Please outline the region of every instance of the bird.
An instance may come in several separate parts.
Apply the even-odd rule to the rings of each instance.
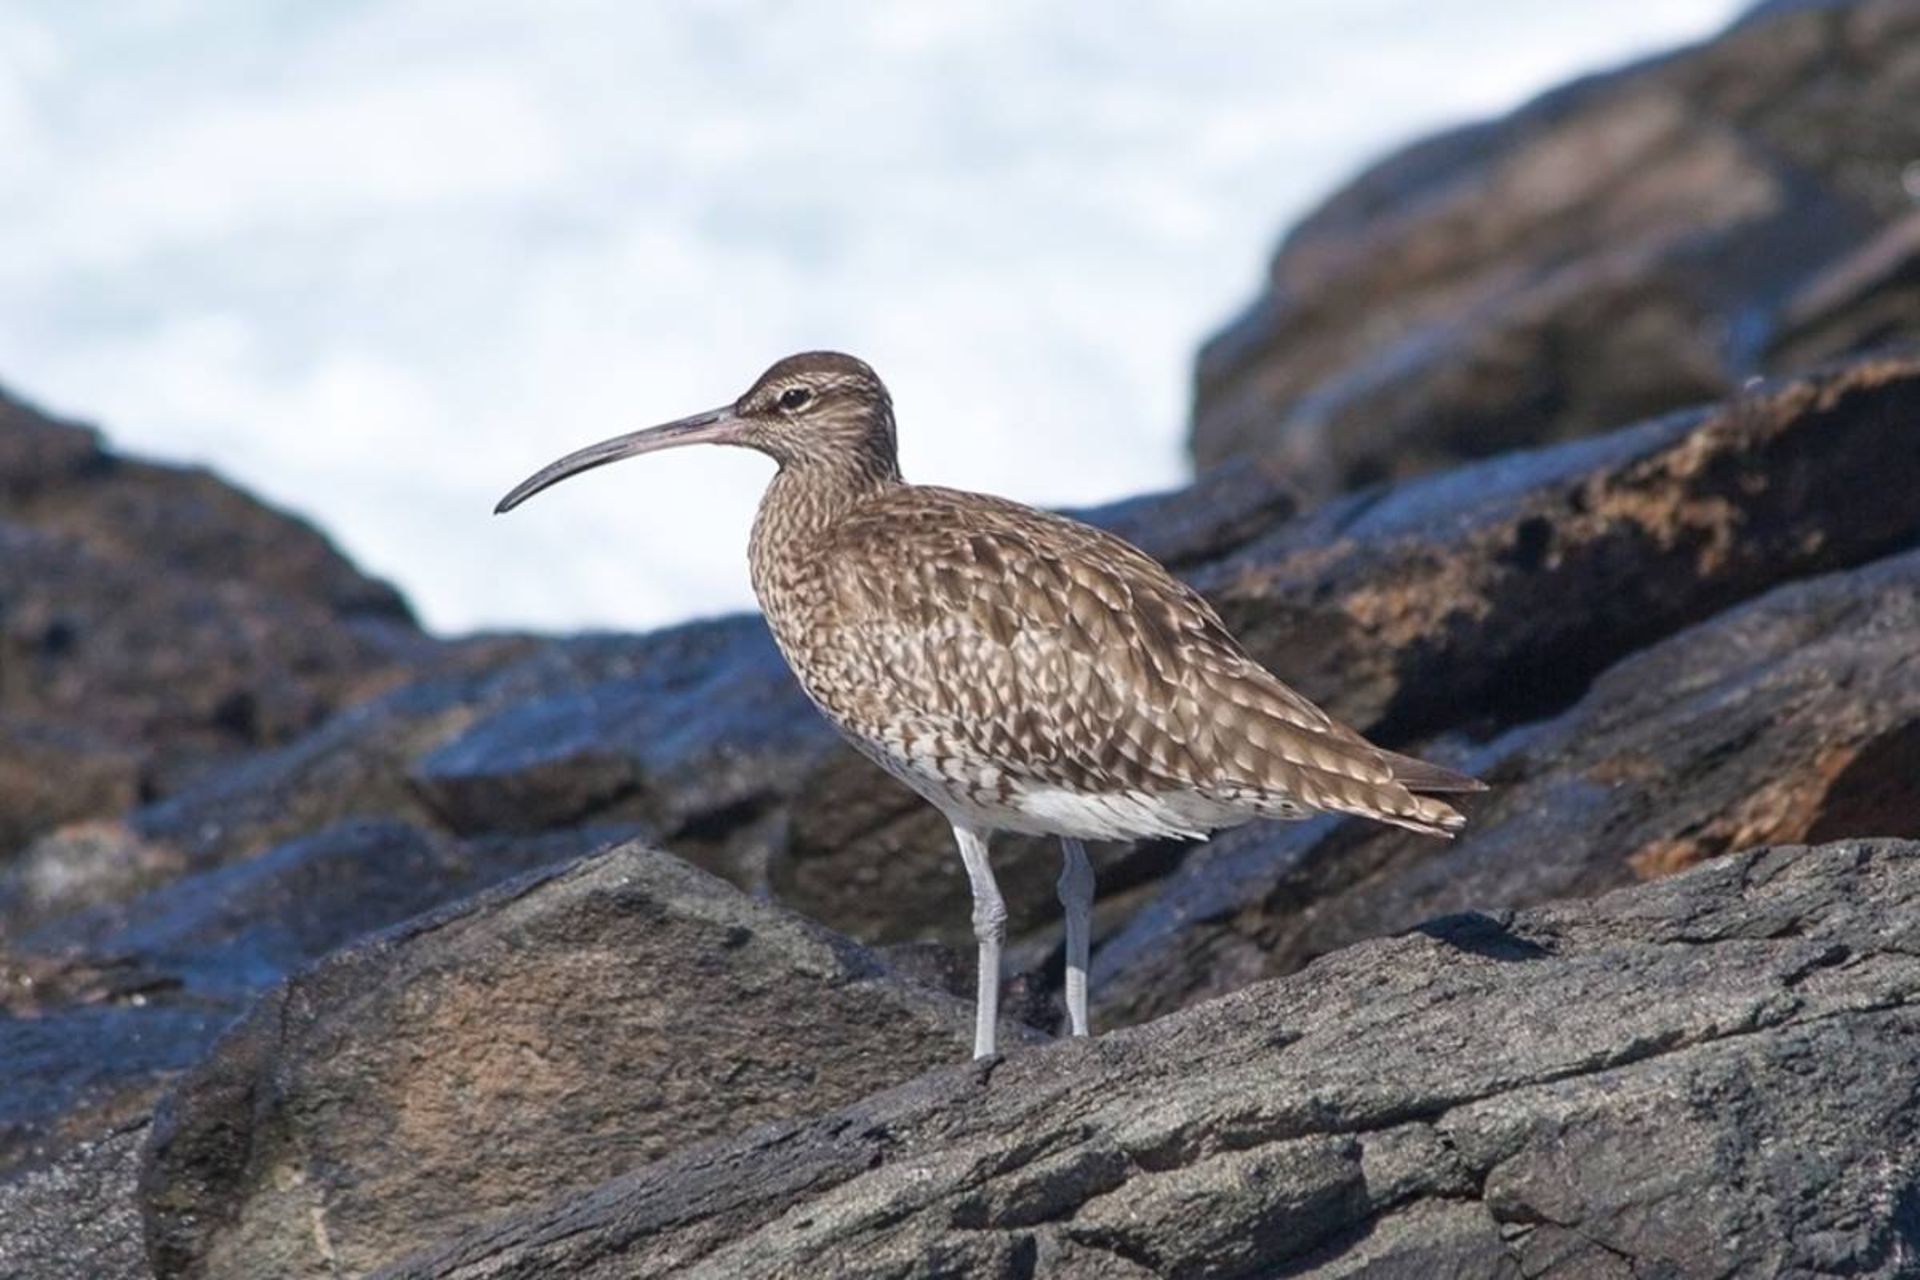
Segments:
[[[893,400],[871,366],[847,354],[815,350],[779,359],[731,404],[586,446],[540,469],[503,496],[495,510],[503,514],[559,481],[625,458],[695,443],[747,447],[776,464],[748,538],[751,585],[775,642],[809,699],[858,751],[937,808],[949,823],[970,884],[977,963],[974,1058],[996,1059],[1000,967],[1007,912],[990,863],[989,841],[999,831],[1058,837],[1063,851],[1057,893],[1065,918],[1064,994],[1071,1035],[1089,1035],[1087,976],[1095,880],[1085,841],[1200,837],[1257,819],[1295,820],[1328,811],[1374,819],[1430,835],[1451,838],[1466,818],[1444,798],[1485,789],[1477,778],[1379,747],[1331,717],[1249,656],[1208,602],[1145,552],[1101,528],[996,497],[905,481],[899,468]]]

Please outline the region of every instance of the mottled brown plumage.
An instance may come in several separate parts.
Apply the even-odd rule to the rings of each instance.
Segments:
[[[997,829],[1059,835],[1068,842],[1069,972],[1084,975],[1084,901],[1092,892],[1078,840],[1197,835],[1257,818],[1299,818],[1320,810],[1357,814],[1440,836],[1459,829],[1464,818],[1437,795],[1480,790],[1477,780],[1373,746],[1253,662],[1204,600],[1144,553],[1098,528],[996,498],[903,482],[897,467],[892,406],[882,383],[863,362],[837,353],[806,353],[777,362],[733,406],[588,448],[540,472],[503,500],[503,510],[570,473],[639,451],[698,440],[755,447],[780,463],[755,522],[749,551],[754,588],[776,640],[809,696],[857,748],[942,810],[953,823],[973,879],[982,950],[981,1018],[991,1024],[988,963],[997,967],[999,898],[986,863],[986,836]],[[1084,994],[1074,1024],[1084,1030]]]

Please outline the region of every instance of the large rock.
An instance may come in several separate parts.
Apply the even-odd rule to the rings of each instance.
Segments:
[[[92,430],[51,419],[0,393],[0,862],[34,835],[62,822],[120,813],[137,801],[168,793],[241,752],[290,740],[435,651],[392,588],[361,575],[307,524],[264,506],[206,472],[139,463],[110,452]]]
[[[492,1214],[585,1187],[704,1138],[732,1135],[760,1121],[818,1112],[968,1054],[972,1012],[962,1000],[896,977],[875,954],[663,854],[633,845],[521,881],[336,956],[275,990],[183,1081],[157,1119],[143,1191],[155,1264],[163,1277],[358,1274]]]
[[[1323,494],[1513,448],[1612,428],[1659,412],[1723,396],[1751,375],[1800,370],[1819,360],[1920,337],[1911,230],[1895,230],[1910,213],[1920,139],[1920,11],[1905,0],[1770,7],[1703,46],[1559,88],[1503,119],[1425,139],[1371,167],[1286,236],[1258,302],[1206,345],[1197,367],[1192,447],[1203,467],[1235,454],[1269,455],[1310,491]]]
[[[392,822],[354,821],[296,839],[244,862],[190,875],[127,902],[104,903],[0,944],[0,1061],[8,1086],[0,1096],[0,1169],[47,1160],[66,1142],[145,1115],[164,1086],[199,1060],[221,1031],[266,987],[345,943],[528,870],[574,857],[631,833],[631,827],[586,827],[538,837],[449,839]]]
[[[643,636],[593,635],[541,643],[506,639],[450,648],[416,679],[344,711],[296,741],[237,763],[113,824],[77,825],[40,838],[0,875],[0,923],[25,931],[90,904],[119,900],[183,875],[227,865],[347,819],[382,818],[465,836],[537,835],[604,823],[635,824],[746,884],[762,883],[781,815],[768,812],[786,799],[811,761],[838,742],[792,683],[758,618],[735,617],[677,627]]]
[[[1485,733],[1558,711],[1581,696],[1594,676],[1628,654],[1783,582],[1868,561],[1920,541],[1920,409],[1920,359],[1866,361],[1840,370],[1756,388],[1711,409],[1672,416],[1605,436],[1499,458],[1325,505],[1193,575],[1253,654],[1331,712],[1391,742],[1458,727]]]
[[[556,655],[544,653],[513,668],[469,706],[473,722],[407,767],[410,783],[449,828],[464,833],[550,830],[608,816],[632,818],[747,888],[764,889],[772,841],[760,829],[769,813],[789,800],[816,759],[840,746],[839,739],[805,699],[759,618],[734,617],[673,628],[639,639],[601,638],[574,643],[560,679],[542,678]]]
[[[1438,920],[1415,933],[1342,951],[1293,976],[1103,1039],[1014,1053],[992,1075],[952,1068],[814,1120],[767,1125],[732,1142],[705,1145],[533,1212],[504,1218],[384,1271],[388,1280],[692,1276],[1351,1276],[1906,1275],[1920,1241],[1911,1207],[1920,1199],[1920,845],[1890,841],[1757,851],[1585,904]]]
[[[1492,903],[1514,906],[1597,892],[1763,844],[1872,835],[1920,836],[1920,732],[1920,550],[1856,569],[1790,585],[1637,654],[1605,673],[1582,701],[1557,718],[1511,730],[1462,760],[1494,785],[1471,803],[1471,823],[1450,846],[1375,824],[1330,821],[1244,827],[1195,854],[1103,948],[1094,965],[1094,991],[1108,1020],[1137,1021],[1299,966],[1317,954],[1446,912]]]

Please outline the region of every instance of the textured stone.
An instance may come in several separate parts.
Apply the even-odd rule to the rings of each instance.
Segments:
[[[147,1280],[151,1277],[135,1195],[145,1124],[140,1122],[117,1128],[96,1139],[76,1144],[53,1162],[0,1179],[0,1274],[25,1280]]]
[[[790,797],[813,762],[840,740],[807,703],[759,619],[731,618],[676,628],[627,644],[614,670],[590,653],[566,682],[534,691],[520,682],[510,701],[490,693],[470,725],[411,765],[409,779],[446,825],[460,832],[541,830],[570,825],[589,817],[624,816],[640,820],[665,837],[689,836],[688,845],[751,826],[760,814]],[[765,844],[706,858],[748,888],[765,886]]]
[[[169,792],[239,752],[287,741],[436,651],[391,587],[360,574],[312,527],[262,504],[204,471],[145,464],[114,454],[89,429],[52,419],[0,393],[0,862],[32,837],[62,822],[117,814],[136,801]],[[48,787],[49,769],[71,785]]]
[[[1563,709],[1582,694],[1593,677],[1623,656],[1782,582],[1867,561],[1920,541],[1920,448],[1920,361],[1889,359],[1755,390],[1715,407],[1540,451],[1519,453],[1323,506],[1193,575],[1254,655],[1337,716],[1392,742],[1452,727],[1486,732]]]
[[[1014,1275],[1904,1275],[1920,1245],[1920,1097],[1920,844],[1885,841],[1760,850],[1582,904],[1437,921],[1414,933],[1341,951],[1296,974],[1113,1036],[1014,1053],[991,1074],[950,1068],[816,1119],[781,1123],[691,1150],[539,1209],[502,1218],[381,1272],[391,1280],[568,1276]]]
[[[429,835],[393,822],[358,821],[297,839],[245,862],[187,876],[129,901],[99,905],[0,945],[0,1059],[9,1087],[0,1094],[0,1168],[46,1158],[62,1143],[143,1114],[171,1078],[198,1061],[219,1033],[266,987],[340,945],[518,873],[571,857],[632,832],[630,828],[581,828],[537,838],[455,840]]]
[[[1192,445],[1202,466],[1239,453],[1267,455],[1309,492],[1323,494],[1509,449],[1603,430],[1726,394],[1752,375],[1803,371],[1814,362],[1920,336],[1920,312],[1900,289],[1817,286],[1911,210],[1912,159],[1920,153],[1920,12],[1904,0],[1854,0],[1849,3],[1772,7],[1705,45],[1560,87],[1502,119],[1425,138],[1369,168],[1307,216],[1284,240],[1258,301],[1207,344],[1198,363]]]
[[[972,1015],[958,999],[895,977],[873,953],[663,854],[629,845],[513,884],[341,954],[274,990],[180,1085],[158,1117],[143,1192],[157,1268],[164,1277],[357,1274],[503,1209],[533,1205],[698,1141],[846,1102],[968,1053]]]

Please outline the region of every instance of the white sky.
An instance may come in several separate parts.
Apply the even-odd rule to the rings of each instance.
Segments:
[[[692,450],[634,462],[569,482],[504,519],[488,514],[497,495],[537,466],[580,444],[732,399],[771,359],[800,348],[839,347],[872,361],[895,391],[907,475],[1050,504],[1087,504],[1179,482],[1193,349],[1252,295],[1284,223],[1385,148],[1436,127],[1498,112],[1570,76],[1707,34],[1735,13],[1731,0],[1460,0],[1136,0],[1116,4],[757,2],[170,0],[0,2],[0,384],[55,411],[100,421],[124,449],[207,464],[319,522],[362,564],[399,582],[434,627],[650,625],[748,603],[745,535],[770,464],[734,450]]]

